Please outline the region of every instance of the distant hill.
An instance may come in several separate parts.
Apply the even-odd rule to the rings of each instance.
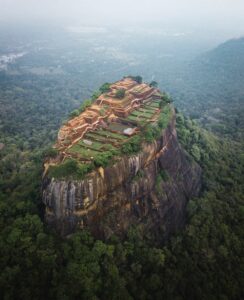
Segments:
[[[218,47],[202,56],[200,60],[201,64],[206,64],[207,67],[216,68],[215,70],[216,72],[221,71],[227,72],[227,71],[231,72],[235,72],[234,74],[226,73],[226,75],[233,79],[233,74],[235,79],[235,77],[244,76],[244,36],[243,38],[230,40],[218,46]]]
[[[176,75],[175,79],[171,83],[172,93],[175,99],[176,105],[182,110],[198,120],[207,127],[218,133],[227,135],[239,139],[243,136],[244,94],[244,38],[240,38],[227,41],[216,48],[198,57],[186,66],[182,67]]]
[[[214,84],[214,86],[222,91],[224,86],[223,85],[231,86],[231,89],[240,89],[244,92],[243,86],[244,78],[244,38],[230,40],[220,45],[216,48],[210,51],[199,57],[193,62],[192,69],[192,80],[201,80],[205,83]]]

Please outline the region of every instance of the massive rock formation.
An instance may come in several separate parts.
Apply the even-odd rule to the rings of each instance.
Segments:
[[[77,227],[83,228],[88,227],[98,238],[107,238],[113,234],[124,235],[130,226],[140,224],[141,228],[146,232],[154,233],[161,240],[183,225],[185,216],[185,210],[187,202],[190,198],[198,195],[201,184],[201,169],[179,145],[175,125],[175,113],[172,118],[167,128],[163,130],[160,138],[151,143],[144,143],[141,150],[138,154],[130,156],[123,156],[112,166],[97,169],[88,174],[83,180],[63,180],[51,178],[45,176],[43,180],[43,201],[46,206],[46,221],[64,235],[71,233]]]

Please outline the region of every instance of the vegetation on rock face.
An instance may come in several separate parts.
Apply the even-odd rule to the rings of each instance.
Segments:
[[[72,159],[67,159],[62,163],[56,166],[50,166],[49,169],[49,176],[54,178],[61,179],[73,178],[77,179],[81,179],[89,172],[93,169],[93,165],[91,164],[79,164],[76,160]]]
[[[167,126],[172,116],[172,110],[171,106],[167,105],[168,106],[164,106],[164,108],[163,108],[158,121],[158,125],[160,129],[165,129]]]
[[[143,128],[142,134],[146,142],[150,143],[154,141],[155,139],[159,138],[162,133],[159,127],[154,125],[155,126],[151,125],[148,125]]]
[[[107,151],[98,155],[95,159],[94,162],[94,166],[97,167],[105,167],[109,165],[112,161],[111,160],[115,155],[119,155],[119,151],[115,150],[110,150],[108,151]]]
[[[48,176],[52,178],[61,179],[83,179],[87,174],[93,170],[98,167],[106,167],[111,163],[113,162],[112,158],[116,157],[115,156],[121,154],[116,150],[110,150],[108,151],[103,152],[105,153],[101,153],[95,157],[93,162],[91,163],[79,163],[77,160],[73,159],[68,159],[66,160],[62,163],[55,166],[51,166],[49,167]]]
[[[127,142],[123,144],[121,150],[122,154],[126,154],[128,155],[136,153],[141,150],[141,137],[139,136],[134,136]]]

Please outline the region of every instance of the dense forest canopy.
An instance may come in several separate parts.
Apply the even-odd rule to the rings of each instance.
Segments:
[[[28,35],[22,38],[22,47],[17,40],[11,40],[9,48],[2,46],[0,56],[12,52],[26,52],[23,56],[16,59],[0,70],[0,246],[0,298],[5,299],[225,299],[242,299],[244,279],[243,231],[244,211],[243,186],[243,82],[244,58],[243,39],[230,41],[192,60],[187,57],[176,59],[162,55],[165,48],[172,49],[170,40],[161,42],[157,39],[157,52],[163,56],[155,56],[154,47],[144,45],[140,37],[132,43],[128,43],[128,34],[122,35],[119,42],[113,32],[105,38],[94,36],[79,39],[66,33],[65,42],[58,31],[54,36],[36,36],[27,43]],[[148,82],[157,81],[161,89],[171,93],[175,106],[191,118],[177,112],[177,128],[179,140],[182,146],[203,169],[203,188],[201,197],[189,201],[187,209],[187,220],[185,228],[173,236],[164,244],[159,244],[150,237],[141,236],[140,228],[131,228],[125,240],[121,241],[115,236],[106,242],[94,239],[89,232],[78,232],[68,239],[62,239],[44,225],[40,191],[43,160],[56,138],[57,130],[72,110],[79,108],[82,102],[105,82],[111,82],[127,74],[141,74]],[[178,40],[180,47],[172,52],[176,57],[185,46]],[[6,45],[7,36],[1,35],[1,45]],[[105,46],[116,42],[117,48]]]

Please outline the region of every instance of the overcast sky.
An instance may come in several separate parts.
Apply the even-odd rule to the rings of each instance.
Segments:
[[[210,27],[213,26],[218,29],[236,28],[240,31],[244,26],[244,0],[124,0],[120,1],[114,0],[0,0],[0,20],[25,21],[47,21],[47,20],[72,24],[77,23],[91,25],[103,25],[126,24],[130,25],[143,24],[147,25],[161,23],[179,26],[183,25],[206,26]]]

